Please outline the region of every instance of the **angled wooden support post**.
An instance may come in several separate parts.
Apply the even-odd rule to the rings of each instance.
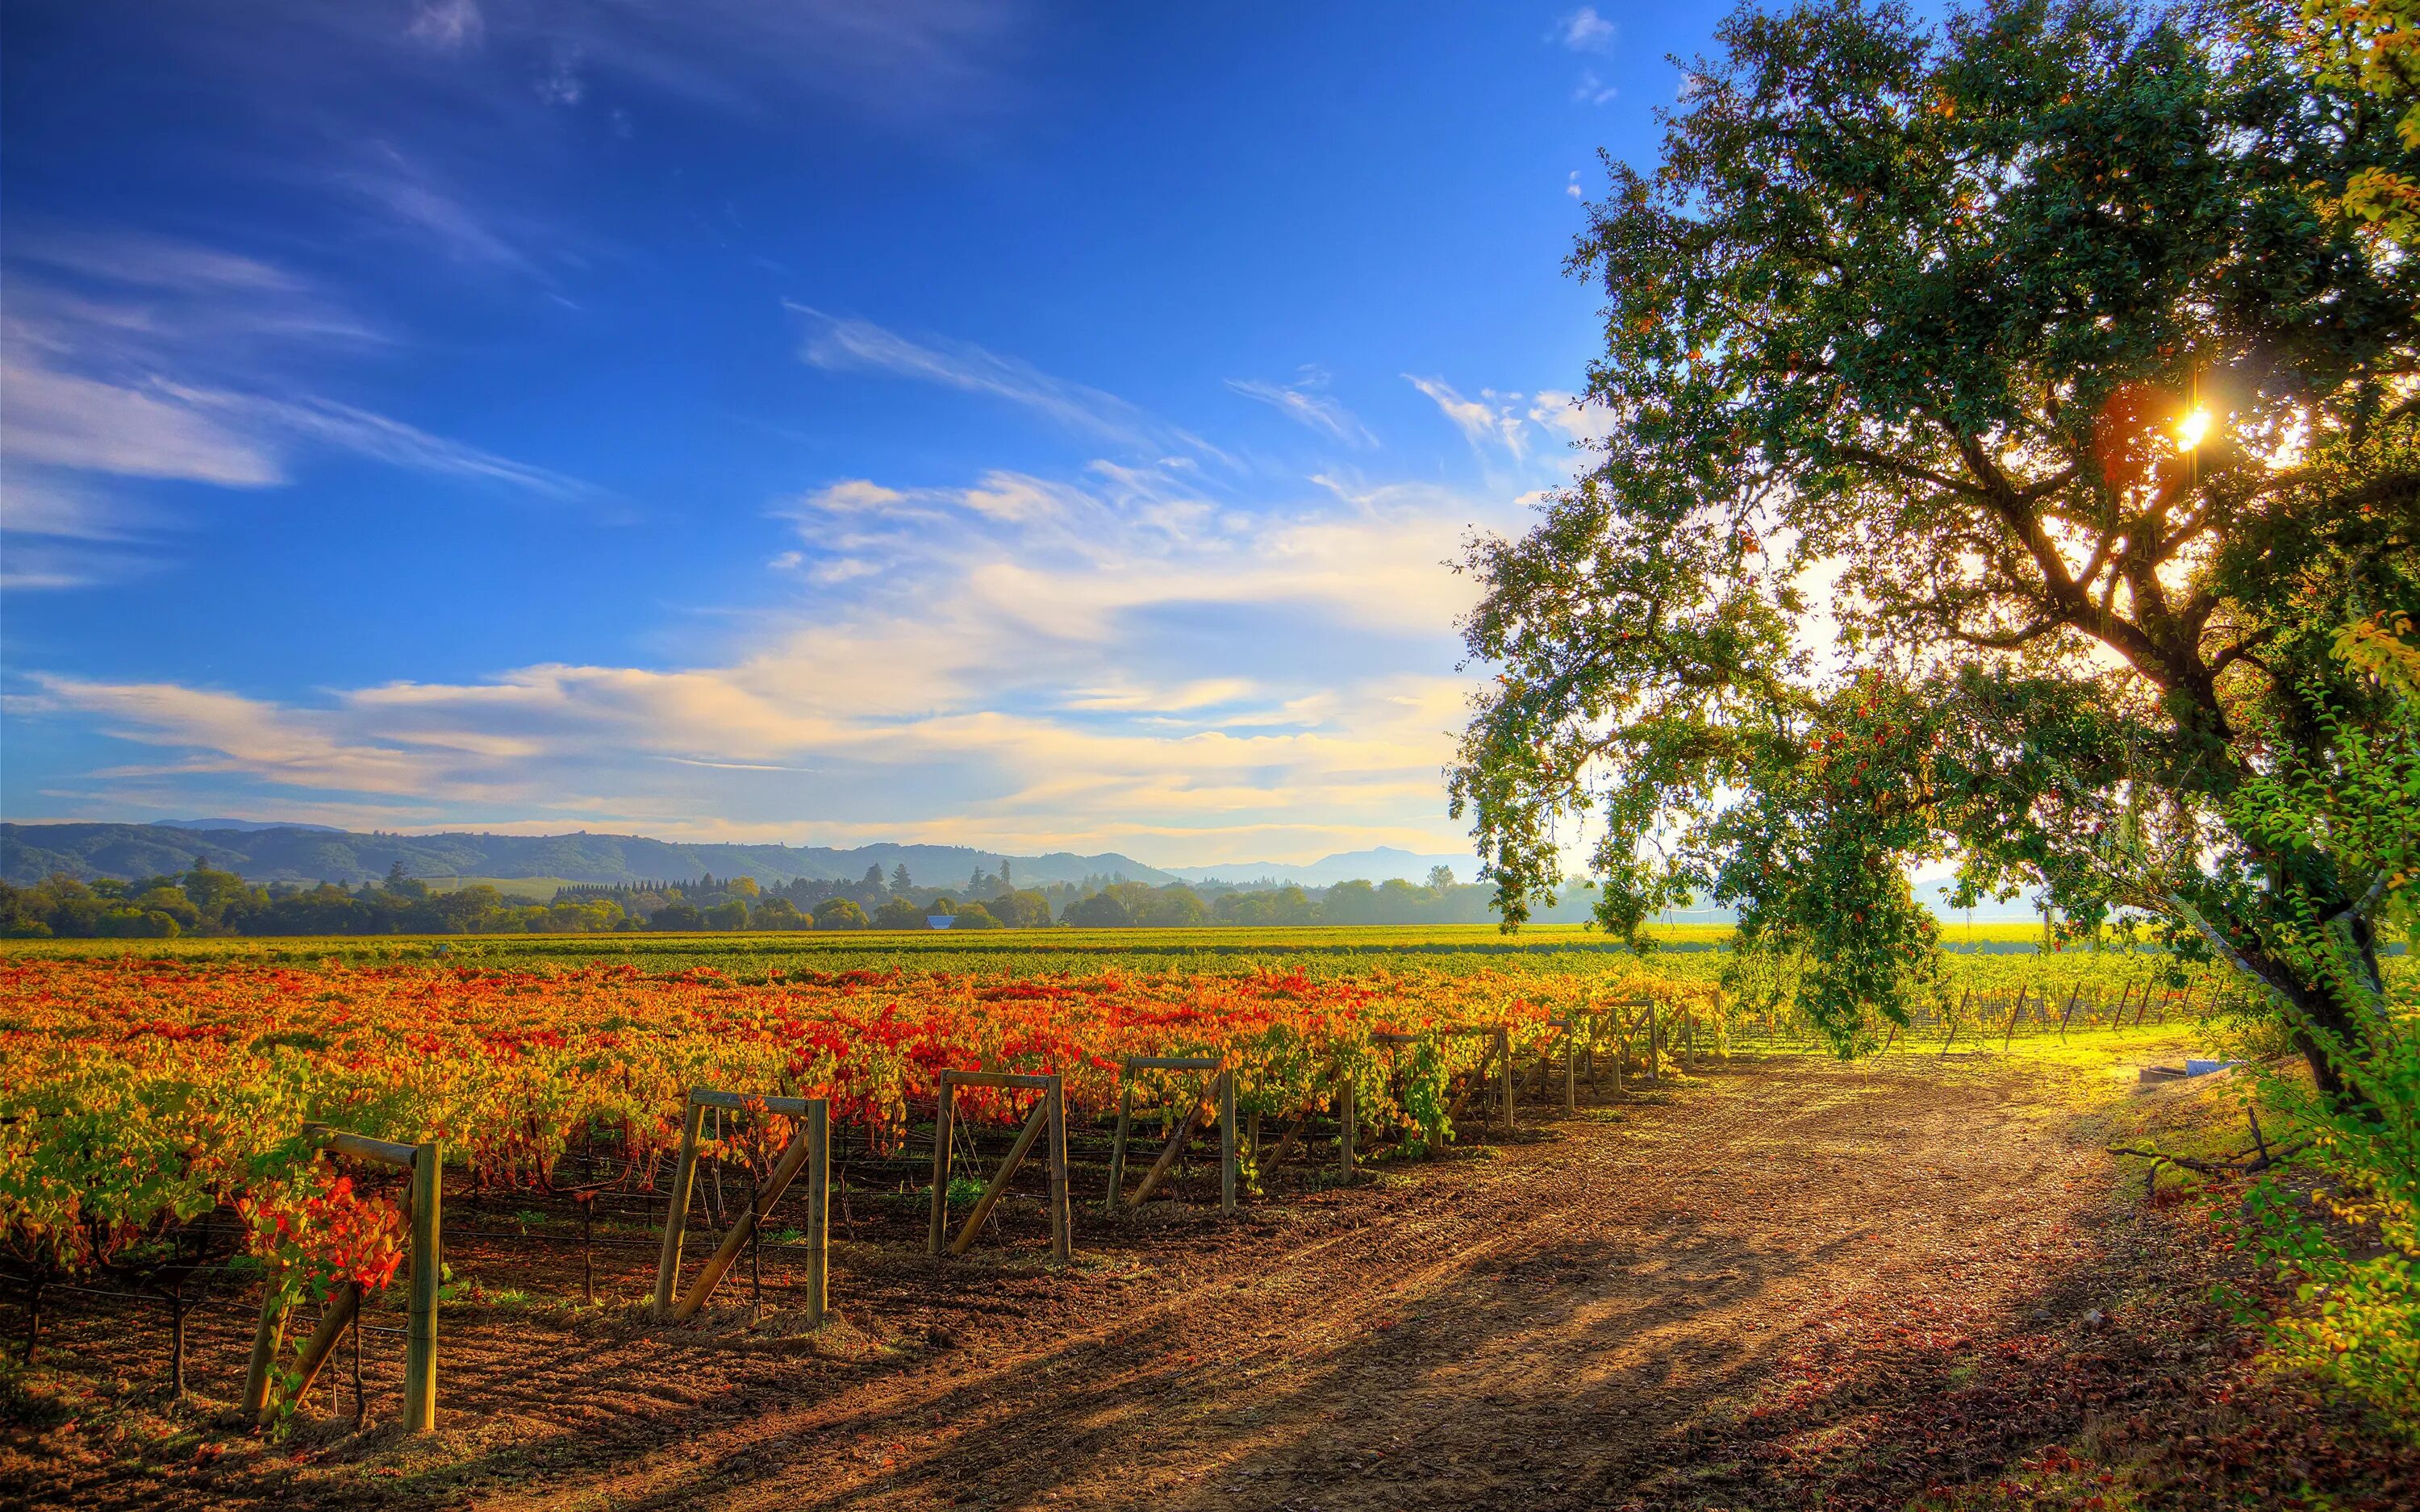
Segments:
[[[757,1195],[729,1229],[703,1270],[671,1312],[672,1321],[685,1321],[696,1315],[759,1230],[766,1216],[804,1169],[810,1178],[810,1230],[820,1230],[816,1221],[823,1204],[814,1195],[828,1190],[828,1103],[823,1100],[741,1097],[738,1101],[751,1110],[756,1104],[799,1119],[799,1125]],[[810,1312],[813,1321],[821,1322],[824,1266],[823,1233],[810,1232]],[[700,1089],[690,1095],[701,1105],[720,1105],[720,1095]],[[659,1277],[659,1292],[677,1283],[677,1274]]]
[[[963,1256],[972,1245],[984,1221],[1007,1188],[1009,1182],[1050,1120],[1050,1109],[1047,1095],[1028,1117],[1007,1156],[948,1248],[952,1256]]]
[[[1221,1145],[1221,1211],[1232,1215],[1235,1211],[1239,1176],[1235,1102],[1232,1070],[1218,1057],[1129,1057],[1123,1061],[1121,1114],[1112,1150],[1110,1180],[1105,1206],[1109,1212],[1138,1208],[1160,1184],[1190,1138],[1214,1116],[1218,1123]],[[1133,1101],[1133,1082],[1138,1072],[1214,1072],[1210,1084],[1196,1093],[1191,1107],[1168,1139],[1133,1196],[1124,1196],[1123,1188]],[[1279,1154],[1281,1160],[1287,1142],[1281,1142]]]
[[[276,1357],[281,1345],[289,1310],[277,1300],[285,1268],[283,1260],[272,1257],[269,1265],[269,1288],[256,1327],[240,1409],[245,1417],[258,1419],[265,1416]]]
[[[1047,1134],[1045,1158],[1049,1169],[1049,1201],[1054,1256],[1064,1259],[1072,1254],[1072,1218],[1064,1152],[1065,1122],[1063,1083],[1059,1073],[1034,1074],[945,1070],[939,1074],[934,1195],[928,1236],[928,1253],[941,1257],[947,1234],[947,1196],[950,1165],[949,1133],[954,1115],[954,1089],[962,1086],[1037,1091],[1043,1094],[1021,1128],[1019,1136],[954,1239],[949,1239],[945,1254],[959,1257],[970,1249],[982,1226],[1035,1143]]]
[[[405,1170],[411,1181],[400,1206],[410,1228],[410,1306],[404,1391],[406,1429],[414,1434],[433,1431],[436,1420],[436,1322],[442,1266],[439,1225],[442,1151],[435,1140],[412,1147],[306,1123],[302,1133],[329,1153]],[[279,1301],[284,1266],[273,1260],[269,1289],[256,1331],[241,1405],[244,1414],[265,1423],[274,1415],[275,1365],[290,1310]],[[312,1335],[303,1342],[299,1355],[296,1398],[307,1390],[349,1328],[357,1327],[363,1295],[359,1286],[349,1283],[336,1289]]]
[[[683,1132],[668,1202],[656,1288],[650,1309],[651,1317],[659,1322],[668,1319],[673,1303],[673,1282],[678,1272],[690,1200],[695,1174],[698,1145],[706,1106],[692,1096],[685,1103]]]

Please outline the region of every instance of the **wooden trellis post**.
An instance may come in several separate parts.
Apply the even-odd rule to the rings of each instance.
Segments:
[[[822,1099],[759,1097],[696,1087],[688,1093],[683,1139],[659,1259],[652,1315],[659,1320],[685,1321],[694,1317],[756,1235],[766,1216],[803,1171],[808,1180],[808,1316],[811,1328],[824,1323],[828,1301],[829,1101]],[[700,1121],[706,1109],[779,1113],[799,1122],[757,1194],[729,1228],[697,1277],[675,1303],[689,1196],[693,1189]]]
[[[442,1269],[441,1233],[442,1150],[436,1140],[409,1146],[306,1123],[303,1133],[329,1153],[407,1171],[411,1182],[402,1205],[411,1227],[409,1317],[403,1392],[406,1430],[416,1435],[433,1431],[436,1425],[437,1323]],[[271,1417],[276,1359],[290,1310],[278,1300],[279,1270],[272,1270],[248,1366],[241,1411],[264,1423]],[[294,1397],[301,1400],[348,1329],[356,1327],[364,1294],[358,1286],[348,1282],[334,1292],[317,1328],[300,1350]]]
[[[1222,1211],[1231,1215],[1236,1211],[1237,1149],[1233,1071],[1220,1058],[1128,1057],[1122,1064],[1121,1113],[1112,1147],[1109,1184],[1104,1207],[1109,1211],[1136,1209],[1159,1186],[1181,1154],[1184,1147],[1211,1116],[1217,1119],[1220,1129]],[[1141,1183],[1130,1196],[1123,1193],[1126,1149],[1130,1133],[1133,1100],[1132,1081],[1137,1072],[1216,1072],[1210,1086],[1198,1094],[1163,1146]]]
[[[1054,1257],[1063,1260],[1071,1257],[1072,1243],[1066,1164],[1063,1088],[1061,1076],[944,1070],[938,1078],[936,1140],[928,1253],[938,1258],[944,1254],[954,1088],[961,1086],[1033,1090],[1044,1093],[999,1170],[946,1252],[953,1256],[964,1255],[972,1245],[983,1223],[1037,1139],[1047,1130],[1049,1140],[1046,1157],[1049,1171],[1049,1203]]]

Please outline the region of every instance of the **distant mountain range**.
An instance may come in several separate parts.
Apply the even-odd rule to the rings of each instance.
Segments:
[[[185,871],[197,855],[255,883],[331,881],[350,885],[384,877],[396,863],[419,879],[556,877],[568,882],[605,884],[746,876],[762,883],[853,879],[877,865],[886,875],[904,863],[914,880],[930,886],[961,884],[978,868],[996,874],[1006,860],[1019,884],[1077,883],[1089,876],[1110,876],[1162,886],[1177,878],[1119,854],[1011,856],[967,847],[876,843],[856,848],[665,841],[643,837],[582,833],[548,836],[358,833],[308,825],[260,825],[241,822],[162,824],[62,823],[0,824],[0,880],[25,887],[57,872],[85,879],[130,879]]]
[[[1176,882],[1274,883],[1323,887],[1351,880],[1424,882],[1432,867],[1448,866],[1467,882],[1477,870],[1469,856],[1421,855],[1391,847],[1332,855],[1311,863],[1260,862],[1209,867],[1155,868],[1118,853],[1013,856],[959,846],[877,843],[853,848],[667,841],[644,837],[585,833],[525,836],[457,832],[425,835],[349,832],[318,825],[206,819],[144,824],[83,822],[0,823],[0,881],[28,887],[57,872],[88,880],[138,878],[184,871],[197,855],[255,883],[358,883],[381,878],[399,861],[408,874],[426,880],[543,878],[603,885],[741,876],[774,885],[797,878],[845,880],[906,864],[913,880],[925,885],[959,885],[978,868],[996,875],[1005,862],[1019,884],[1079,883],[1089,877],[1117,877],[1157,886]],[[2033,921],[2039,918],[2029,902],[1979,904],[1970,916],[1977,922]],[[1970,915],[1947,906],[1947,883],[1919,883],[1916,894],[1945,921],[1964,921]],[[1702,908],[1669,914],[1670,922],[1730,923],[1730,911]]]
[[[1218,881],[1241,886],[1266,881],[1323,887],[1350,880],[1425,882],[1432,868],[1444,865],[1462,881],[1474,880],[1478,863],[1471,855],[1419,855],[1393,847],[1380,847],[1370,850],[1331,855],[1312,863],[1254,862],[1165,870],[1188,882]]]

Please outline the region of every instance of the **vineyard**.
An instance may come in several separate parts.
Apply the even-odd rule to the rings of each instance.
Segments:
[[[1222,1211],[1372,1200],[1360,1188],[1404,1163],[1528,1136],[1519,1124],[1675,1085],[1739,1052],[1831,1054],[1802,1022],[1721,989],[1724,951],[1675,949],[1644,959],[1569,936],[1519,945],[1349,931],[1259,944],[1138,932],[1014,949],[739,937],[647,939],[620,960],[568,957],[557,942],[182,942],[169,949],[20,948],[0,960],[0,1217],[23,1357],[88,1369],[95,1348],[172,1392],[228,1404],[248,1346],[257,1360],[240,1403],[272,1426],[319,1417],[305,1392],[329,1365],[328,1417],[390,1423],[405,1379],[403,1281],[427,1270],[431,1339],[439,1269],[412,1264],[412,1149],[442,1152],[422,1204],[432,1256],[442,1231],[445,1303],[629,1308],[674,1296],[681,1222],[727,1234],[709,1318],[785,1336],[821,1321],[827,1265],[840,1317],[878,1328],[923,1316],[931,1288],[997,1286],[997,1264],[1067,1244],[1066,1191],[1078,1265],[1170,1241],[1218,1246]],[[1877,1037],[1875,1051],[1923,1056],[2175,1030],[2225,1006],[2211,983],[2146,955],[1952,955],[1935,1009]],[[912,1279],[945,1239],[945,1219],[979,1269],[955,1281]],[[830,1122],[805,1196],[773,1200],[801,1168],[806,1114]],[[351,1326],[349,1394],[335,1342]],[[391,1168],[345,1156],[389,1150]]]

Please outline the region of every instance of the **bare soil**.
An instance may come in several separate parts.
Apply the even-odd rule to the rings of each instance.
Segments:
[[[193,1402],[164,1403],[154,1315],[65,1306],[0,1435],[0,1503],[32,1508],[342,1507],[623,1508],[1233,1507],[1291,1509],[2095,1505],[2420,1505],[2420,1455],[2367,1434],[2352,1412],[2254,1367],[2252,1333],[2208,1299],[2231,1264],[2199,1203],[2154,1205],[2102,1147],[2132,1091],[2110,1077],[1998,1058],[1920,1056],[1848,1068],[1811,1057],[1748,1059],[1571,1115],[1525,1104],[1520,1134],[1343,1189],[1288,1181],[1236,1220],[1219,1219],[1198,1175],[1177,1205],[1114,1227],[1078,1195],[1077,1263],[1047,1265],[1037,1205],[1012,1211],[999,1244],[939,1268],[921,1255],[914,1200],[861,1196],[835,1225],[834,1326],[808,1335],[778,1289],[751,1328],[743,1273],[699,1327],[654,1327],[639,1308],[654,1259],[640,1242],[599,1253],[600,1307],[580,1308],[576,1249],[458,1242],[451,1262],[475,1293],[444,1314],[442,1434],[410,1442],[388,1422],[354,1434],[348,1370],[333,1414],[324,1383],[291,1437],[271,1444],[211,1412],[237,1394],[251,1319],[234,1304],[195,1320]],[[396,1338],[373,1335],[364,1370],[371,1417],[393,1417]],[[797,1273],[768,1251],[765,1277],[776,1288]]]

